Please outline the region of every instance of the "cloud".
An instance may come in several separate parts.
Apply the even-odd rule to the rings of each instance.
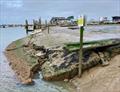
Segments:
[[[23,6],[23,1],[21,0],[1,0],[0,5],[4,7],[11,8],[19,8]]]

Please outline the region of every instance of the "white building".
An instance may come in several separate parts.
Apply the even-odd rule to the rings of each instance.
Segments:
[[[107,17],[100,17],[99,21],[101,22],[105,22],[109,20],[108,19]]]

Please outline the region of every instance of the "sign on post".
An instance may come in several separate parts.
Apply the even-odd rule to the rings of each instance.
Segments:
[[[85,26],[85,16],[83,15],[79,17],[77,23],[78,21],[78,26],[81,27]]]
[[[78,25],[80,29],[80,44],[79,57],[79,71],[78,76],[81,77],[82,72],[82,68],[83,54],[83,34],[85,23],[85,16],[81,16],[79,17],[77,23],[78,21]]]

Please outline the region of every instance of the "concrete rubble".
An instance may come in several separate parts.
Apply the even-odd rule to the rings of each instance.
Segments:
[[[13,51],[14,51],[15,54],[23,58],[25,64],[24,65],[28,66],[28,69],[25,70],[27,70],[28,78],[25,80],[29,80],[33,78],[34,74],[40,71],[41,71],[43,78],[43,79],[51,81],[61,80],[65,80],[66,81],[74,77],[78,74],[79,48],[79,43],[78,45],[79,39],[79,31],[75,31],[79,29],[72,30],[65,27],[66,28],[58,27],[59,28],[52,27],[54,28],[50,28],[50,34],[46,33],[46,30],[41,33],[42,32],[30,35],[18,41],[12,42],[15,44],[15,48],[7,48],[8,52]],[[120,39],[111,39],[111,37],[107,37],[109,35],[113,34],[112,36],[116,35],[116,33],[119,33],[118,29],[114,35],[112,31],[111,30],[109,34],[103,32],[99,32],[99,35],[106,35],[107,38],[106,39],[108,40],[105,40],[102,38],[98,40],[99,37],[96,37],[97,32],[86,32],[85,35],[84,41],[85,43],[83,47],[83,55],[82,70],[85,70],[94,66],[100,64],[103,66],[109,65],[109,60],[110,62],[111,58],[119,54],[120,54]],[[18,73],[19,75],[19,71],[21,71],[21,69],[19,67]],[[21,74],[23,77],[25,76],[25,72],[23,75],[22,74],[22,71]],[[118,37],[120,37],[120,34],[117,34]],[[96,38],[97,41],[96,42],[94,38]],[[19,63],[21,64],[21,60]],[[21,41],[20,42],[20,43],[17,42]]]

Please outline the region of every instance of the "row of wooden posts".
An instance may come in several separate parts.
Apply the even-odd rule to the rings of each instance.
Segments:
[[[25,24],[26,34],[28,34],[28,32],[35,31],[33,30],[39,29],[43,30],[47,28],[48,28],[48,34],[49,32],[49,26],[50,26],[47,21],[48,20],[45,20],[45,24],[42,24],[41,18],[37,21],[38,20],[33,20],[33,24],[29,24],[27,19],[26,21],[25,19]],[[30,29],[30,27],[31,27],[31,28]]]

